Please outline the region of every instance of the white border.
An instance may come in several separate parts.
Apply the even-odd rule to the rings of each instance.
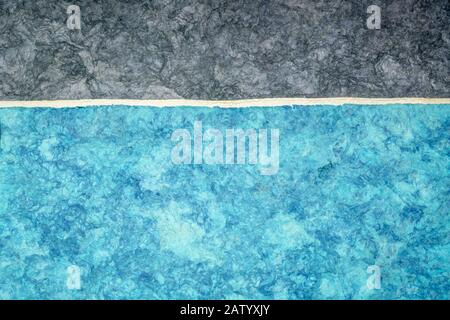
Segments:
[[[128,106],[163,107],[181,107],[185,106],[192,107],[209,107],[232,108],[259,107],[270,107],[291,106],[295,105],[300,106],[323,105],[338,106],[347,104],[368,105],[407,104],[441,104],[450,105],[450,98],[361,98],[340,97],[336,98],[277,98],[255,99],[231,100],[192,100],[178,99],[156,100],[122,99],[92,99],[70,100],[45,100],[11,101],[13,100],[0,101],[0,108],[9,108],[13,107],[26,108],[44,107],[47,108],[69,108],[80,107],[103,106]]]

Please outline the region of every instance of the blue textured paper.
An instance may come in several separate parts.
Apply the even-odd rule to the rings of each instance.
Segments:
[[[98,107],[63,109],[0,109],[0,299],[222,299],[406,299],[410,298],[445,299],[450,298],[450,160],[450,105],[357,106],[335,106],[231,109],[203,108]],[[172,133],[177,127],[192,130],[194,121],[202,121],[204,128],[278,128],[280,132],[280,168],[276,175],[262,176],[255,165],[175,165],[171,163]],[[366,285],[371,264],[380,266],[382,288],[370,290]],[[81,270],[79,291],[67,287],[69,266],[77,266]]]

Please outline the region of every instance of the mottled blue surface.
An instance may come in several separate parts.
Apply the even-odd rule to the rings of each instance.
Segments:
[[[81,298],[98,299],[241,299],[365,299],[450,298],[450,182],[449,171],[450,106],[417,105],[383,106],[302,107],[230,109],[119,107],[97,107],[73,109],[0,109],[1,142],[0,161],[0,298],[29,299]],[[172,165],[170,156],[173,145],[169,137],[175,128],[191,128],[195,120],[202,121],[204,128],[280,128],[280,170],[275,176],[262,176],[256,166],[244,165]],[[67,269],[71,264],[81,268],[81,290],[67,289]],[[370,264],[381,267],[381,289],[369,290],[366,285]]]

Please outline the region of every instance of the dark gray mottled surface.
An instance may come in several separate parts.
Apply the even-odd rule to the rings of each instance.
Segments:
[[[291,0],[269,1],[252,0],[244,1],[61,1],[47,0],[33,1],[1,0],[0,8],[0,99],[149,98],[236,99],[240,98],[308,96],[313,97],[340,96],[389,97],[407,96],[450,97],[449,65],[450,53],[450,4],[449,0],[345,1]],[[66,26],[66,10],[69,3],[81,6],[82,23],[81,31],[70,31]],[[382,30],[366,29],[366,7],[372,3],[382,7]]]

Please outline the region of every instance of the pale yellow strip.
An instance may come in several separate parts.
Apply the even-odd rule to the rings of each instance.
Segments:
[[[400,104],[450,104],[450,98],[362,98],[340,97],[338,98],[277,98],[255,99],[231,100],[189,100],[179,99],[157,100],[119,99],[96,99],[74,100],[22,101],[0,101],[0,108],[17,107],[27,108],[38,107],[65,108],[99,106],[137,106],[160,107],[179,107],[183,106],[206,107],[236,108],[253,107],[273,107],[298,105],[302,106],[321,105],[326,105],[337,106],[346,104],[369,105]]]

